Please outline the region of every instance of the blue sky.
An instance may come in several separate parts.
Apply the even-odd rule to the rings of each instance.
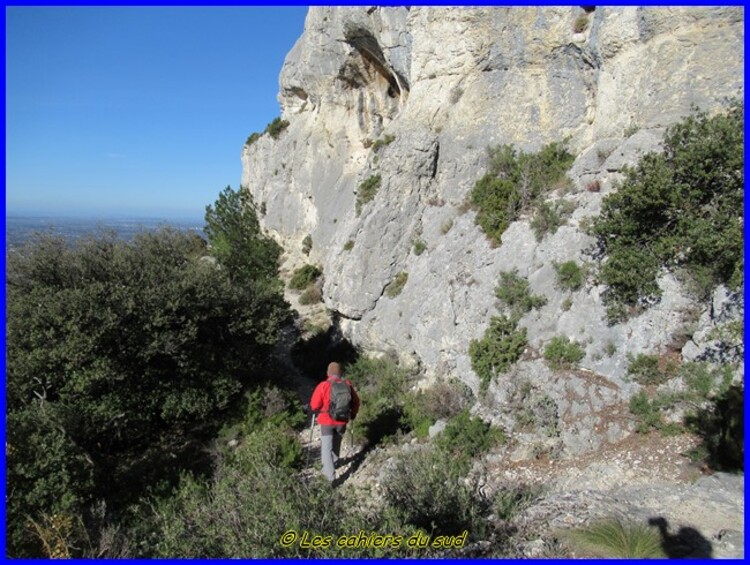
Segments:
[[[302,32],[307,7],[6,7],[6,214],[67,216],[199,218],[227,184],[237,188],[241,179],[240,149],[250,132],[261,131],[280,111],[277,100],[278,78],[284,58]]]

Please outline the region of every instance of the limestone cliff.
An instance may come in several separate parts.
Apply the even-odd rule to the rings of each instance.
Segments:
[[[663,300],[626,323],[607,326],[601,296],[603,289],[592,276],[580,291],[565,294],[556,288],[553,263],[572,260],[585,264],[593,240],[583,229],[628,164],[634,164],[644,152],[658,149],[666,127],[697,108],[714,111],[729,97],[743,97],[743,8],[734,8],[454,8],[311,8],[304,32],[287,57],[280,78],[279,100],[288,126],[276,140],[267,134],[242,150],[243,186],[250,190],[261,211],[263,226],[285,247],[287,271],[308,262],[320,264],[324,273],[323,298],[326,307],[339,315],[342,331],[354,344],[371,351],[394,351],[404,360],[419,363],[428,376],[454,375],[478,390],[478,379],[471,369],[468,351],[471,340],[481,336],[498,307],[493,292],[501,272],[515,269],[529,280],[533,292],[547,297],[546,305],[525,315],[520,323],[528,329],[529,351],[522,362],[492,385],[485,415],[501,422],[516,382],[526,381],[539,395],[551,398],[562,430],[549,441],[570,452],[586,451],[629,434],[627,420],[615,418],[633,388],[624,378],[628,354],[666,352],[697,307],[703,314],[695,339],[685,345],[684,356],[694,358],[707,349],[709,329],[720,321],[743,316],[742,298],[719,288],[711,305],[695,304],[671,276],[662,276]],[[549,199],[569,202],[576,208],[566,225],[538,243],[526,218],[511,224],[500,247],[493,248],[464,205],[469,191],[486,168],[486,146],[509,143],[527,151],[564,138],[577,158],[569,174],[575,189],[550,193]],[[545,343],[560,334],[584,343],[586,355],[576,372],[553,373],[539,357]],[[379,174],[381,184],[372,201],[356,203],[359,184]],[[384,291],[399,273],[409,273],[402,292],[391,299]],[[313,241],[309,256],[304,255],[302,241],[309,235]],[[593,179],[600,182],[601,192],[584,190]],[[426,243],[425,252],[414,253],[415,240]]]

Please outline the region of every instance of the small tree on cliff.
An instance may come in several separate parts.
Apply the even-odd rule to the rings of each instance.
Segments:
[[[234,281],[253,281],[257,284],[262,281],[276,288],[278,284],[278,263],[281,252],[280,246],[262,232],[258,219],[255,204],[248,190],[239,189],[235,191],[228,185],[219,195],[215,203],[206,207],[204,231],[209,241],[211,253]]]

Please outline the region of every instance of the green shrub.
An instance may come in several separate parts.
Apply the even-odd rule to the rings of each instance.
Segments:
[[[356,215],[359,216],[364,205],[372,200],[377,192],[381,185],[381,178],[380,173],[369,177],[360,183],[357,191],[356,208]]]
[[[289,122],[280,118],[281,117],[276,117],[272,122],[268,124],[264,132],[269,134],[274,140],[277,140],[281,133],[289,126]]]
[[[236,283],[251,282],[256,285],[262,281],[279,293],[278,264],[281,253],[281,247],[263,233],[256,213],[255,204],[248,189],[241,189],[234,190],[228,185],[219,195],[214,204],[206,206],[204,231],[209,243],[209,252],[227,272],[231,279]]]
[[[426,532],[431,536],[444,535],[460,535],[465,531],[469,531],[470,541],[482,539],[488,531],[488,522],[484,517],[491,511],[492,501],[481,494],[476,485],[466,482],[460,468],[440,449],[426,449],[398,457],[395,468],[383,484],[385,502],[395,509],[403,522]]]
[[[313,245],[313,241],[311,235],[308,234],[303,240],[302,243],[302,251],[305,255],[309,255]]]
[[[500,273],[500,284],[495,288],[495,296],[511,309],[514,318],[519,318],[524,314],[534,308],[539,308],[546,304],[547,300],[544,296],[536,295],[531,295],[528,280],[520,276],[515,268],[513,271]]]
[[[344,244],[343,248],[345,251],[349,251],[352,249],[353,249],[355,243],[354,240],[349,240]]]
[[[270,436],[270,445],[261,441],[243,444],[219,463],[214,480],[205,482],[188,475],[183,477],[173,496],[155,501],[149,521],[154,534],[140,543],[146,546],[141,552],[149,557],[194,558],[247,558],[308,557],[332,554],[337,550],[304,549],[298,541],[287,547],[278,542],[283,534],[290,530],[335,536],[352,533],[348,529],[356,526],[347,518],[355,514],[342,496],[332,496],[331,486],[320,476],[304,480],[292,469],[275,463],[276,447]]]
[[[535,234],[535,237],[538,242],[542,241],[545,235],[550,234],[554,234],[558,228],[565,224],[572,213],[574,208],[574,203],[565,201],[557,202],[553,204],[545,201],[540,201],[536,207],[535,213],[530,225]]]
[[[733,375],[731,366],[727,365],[714,366],[706,362],[685,362],[680,365],[678,374],[683,379],[692,400],[710,399],[713,396],[721,396],[731,387]]]
[[[289,288],[296,290],[303,290],[313,283],[323,274],[319,267],[312,265],[305,265],[294,271],[289,283]]]
[[[422,254],[427,248],[427,246],[425,242],[421,239],[416,239],[413,243],[413,249],[414,253],[418,256]]]
[[[472,340],[469,350],[471,361],[472,370],[479,376],[482,390],[486,390],[495,375],[506,372],[521,356],[527,344],[525,328],[517,328],[516,321],[504,316],[492,318],[489,326],[481,340]]]
[[[683,425],[703,438],[702,452],[708,455],[707,463],[716,469],[736,470],[742,466],[743,443],[742,410],[738,410],[737,400],[742,398],[741,392],[737,397],[737,385],[732,385],[733,375],[732,367],[727,365],[714,366],[705,362],[690,362],[681,364],[675,374],[684,381],[685,386],[681,391],[649,393],[644,389],[630,399],[630,411],[639,419],[635,430],[642,434],[654,429],[666,435],[683,432],[683,427],[676,422],[666,423],[664,419],[667,412],[679,407],[685,410]],[[657,356],[641,356],[634,361],[639,379],[646,384],[657,384],[675,375],[674,366],[667,369],[660,364]]]
[[[379,149],[392,143],[397,138],[393,135],[387,134],[381,139],[376,140],[372,143],[372,147],[374,151],[378,151]]]
[[[296,397],[292,392],[283,390],[275,386],[266,384],[244,394],[241,402],[236,403],[232,412],[227,415],[224,425],[221,429],[218,437],[222,442],[245,437],[268,426],[276,428],[286,428],[298,430],[305,425],[306,417],[300,406]]]
[[[652,429],[661,429],[664,425],[661,410],[669,403],[663,398],[651,399],[645,391],[640,391],[632,397],[629,402],[629,411],[638,418],[636,429],[637,433],[646,433]]]
[[[636,357],[629,356],[628,376],[634,381],[642,385],[659,385],[664,383],[676,375],[677,370],[677,366],[675,362],[669,359],[663,360],[657,355],[638,354]]]
[[[243,272],[222,268],[202,259],[208,251],[201,237],[169,230],[138,235],[131,243],[107,235],[80,240],[74,248],[58,237],[40,237],[7,256],[7,418],[14,428],[8,435],[7,475],[14,487],[7,500],[8,552],[18,556],[43,556],[43,549],[25,533],[27,517],[42,525],[46,514],[84,514],[91,503],[102,499],[113,513],[130,503],[148,486],[169,478],[176,471],[203,458],[199,443],[216,433],[227,411],[248,387],[262,379],[264,364],[289,314],[269,272],[259,266],[256,279]]]
[[[743,248],[744,134],[743,103],[734,103],[726,113],[710,117],[704,113],[691,116],[666,131],[663,154],[645,154],[636,167],[627,171],[626,178],[619,190],[604,199],[601,216],[595,220],[592,230],[607,258],[601,270],[601,279],[608,287],[604,303],[613,308],[623,305],[632,307],[641,306],[651,297],[661,294],[655,279],[660,269],[683,270],[703,293],[707,294],[716,284],[725,283],[735,290],[743,284]]]
[[[512,146],[506,145],[488,148],[490,162],[488,171],[475,185],[470,194],[470,202],[477,210],[476,222],[483,230],[494,245],[501,244],[501,236],[511,222],[517,219],[519,214],[537,200],[545,189],[553,188],[565,179],[565,173],[573,162],[573,157],[559,143],[550,143],[537,153],[517,152]]]
[[[449,421],[445,429],[437,438],[436,442],[437,446],[447,453],[451,454],[452,464],[460,468],[462,474],[469,472],[471,460],[486,453],[495,445],[504,443],[506,439],[501,429],[493,427],[479,418],[470,417],[469,409],[465,408]]]
[[[448,382],[440,381],[426,389],[407,394],[405,400],[403,421],[408,429],[413,430],[417,437],[426,437],[430,426],[440,419],[447,419],[453,417],[467,407],[472,395],[471,390],[465,385],[456,380]]]
[[[564,311],[569,311],[572,306],[573,303],[571,298],[570,297],[566,297],[561,304],[561,309]]]
[[[544,358],[553,369],[558,369],[571,368],[584,358],[585,354],[580,344],[565,337],[559,336],[555,336],[546,346],[544,352]]]
[[[399,272],[395,277],[385,288],[385,295],[392,299],[399,295],[402,291],[408,279],[408,272]]]
[[[252,132],[248,137],[245,143],[246,146],[250,146],[256,142],[260,138],[262,134],[261,134],[257,132]]]
[[[613,518],[593,523],[589,526],[567,532],[565,536],[570,539],[574,547],[584,554],[579,557],[628,558],[667,558],[662,548],[662,539],[659,532],[645,525],[628,522]]]
[[[361,408],[354,425],[355,438],[366,440],[369,445],[374,445],[401,432],[407,431],[403,419],[409,373],[389,359],[368,359],[361,356],[356,362],[346,368],[346,375],[356,387],[361,400]]]
[[[554,265],[557,279],[556,280],[558,287],[564,290],[576,291],[580,289],[585,279],[585,270],[581,267],[571,260],[560,264],[556,263]]]

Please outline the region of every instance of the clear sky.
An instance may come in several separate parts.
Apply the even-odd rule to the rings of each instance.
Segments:
[[[241,179],[240,151],[249,133],[261,130],[281,112],[277,101],[278,79],[284,58],[302,32],[307,7],[6,7],[6,215],[199,218],[227,184],[237,189]]]

